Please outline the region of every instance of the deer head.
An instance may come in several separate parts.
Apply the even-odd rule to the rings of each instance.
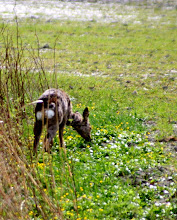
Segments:
[[[86,107],[83,112],[83,118],[79,112],[72,113],[72,119],[73,119],[71,123],[71,126],[87,141],[91,141],[91,126],[88,119],[89,115],[89,111],[87,107]]]

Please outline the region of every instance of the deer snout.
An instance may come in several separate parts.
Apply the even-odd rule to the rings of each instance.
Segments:
[[[91,134],[82,134],[84,133],[81,134],[82,138],[83,138],[88,142],[92,141],[91,140]]]
[[[84,138],[87,142],[91,142],[92,138],[91,140],[91,136]]]

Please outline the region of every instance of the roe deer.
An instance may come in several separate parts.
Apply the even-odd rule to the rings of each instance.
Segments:
[[[37,102],[35,110],[35,118],[36,120],[34,126],[34,143],[33,148],[34,154],[37,154],[37,148],[42,131],[43,126],[47,124],[47,134],[44,142],[45,150],[49,152],[53,142],[53,138],[59,129],[60,148],[64,146],[63,133],[65,125],[70,125],[87,141],[91,141],[91,127],[88,119],[89,115],[89,111],[87,106],[83,112],[83,118],[79,112],[72,113],[72,106],[68,95],[64,91],[57,89],[48,89],[40,96]]]

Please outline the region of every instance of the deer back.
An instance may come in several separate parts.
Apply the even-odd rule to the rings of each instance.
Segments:
[[[48,89],[39,97],[38,102],[35,109],[36,120],[43,120],[44,118],[44,121],[48,120],[50,124],[51,123],[55,123],[58,122],[58,124],[61,124],[64,120],[66,124],[66,122],[69,118],[71,114],[72,108],[70,100],[68,96],[64,91],[57,89]]]

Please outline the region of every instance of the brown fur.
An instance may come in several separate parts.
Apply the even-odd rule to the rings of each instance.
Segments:
[[[53,142],[53,138],[59,129],[60,148],[64,146],[63,135],[63,131],[66,124],[72,126],[86,141],[90,141],[91,139],[91,127],[88,119],[89,115],[89,111],[86,107],[83,113],[83,118],[79,112],[73,113],[72,110],[72,106],[70,100],[68,96],[64,91],[57,89],[47,89],[39,98],[39,103],[37,103],[35,110],[35,114],[36,120],[34,126],[34,144],[33,149],[35,155],[37,152],[37,148],[42,131],[43,126],[47,124],[47,135],[45,138],[45,148],[49,153]],[[49,110],[55,114],[49,117],[48,116],[46,112]],[[44,102],[40,102],[41,99]],[[38,114],[39,111],[39,116]]]

